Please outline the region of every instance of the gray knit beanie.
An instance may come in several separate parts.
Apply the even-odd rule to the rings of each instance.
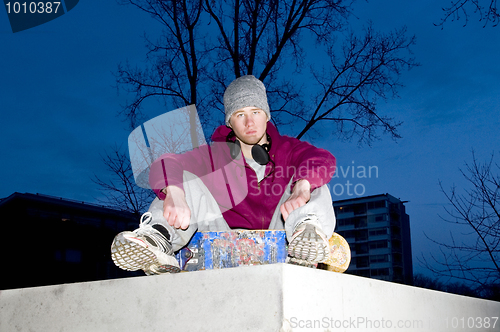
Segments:
[[[263,83],[252,75],[245,75],[247,76],[242,76],[233,81],[227,88],[224,94],[223,100],[225,111],[225,121],[226,125],[229,125],[229,120],[232,114],[239,109],[250,106],[253,106],[263,110],[267,115],[269,120],[271,118],[269,106],[267,100],[266,90]]]

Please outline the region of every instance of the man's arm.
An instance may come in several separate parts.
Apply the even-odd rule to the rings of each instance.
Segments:
[[[305,205],[309,201],[311,197],[311,185],[308,180],[302,179],[295,183],[295,185],[293,188],[291,196],[281,205],[280,210],[285,221],[288,217],[291,212],[300,207]]]
[[[178,228],[183,229],[187,229],[190,223],[191,213],[190,209],[185,198],[184,190],[176,186],[169,186],[162,189],[161,192],[166,195],[163,203],[164,217],[167,221],[169,225]]]
[[[336,158],[328,151],[314,146],[306,142],[299,141],[295,139],[295,144],[290,159],[290,165],[294,166],[296,170],[294,177],[296,182],[292,184],[292,191],[291,195],[280,208],[280,210],[285,221],[291,212],[298,208],[307,204],[311,197],[311,192],[329,182],[335,172],[336,166]]]

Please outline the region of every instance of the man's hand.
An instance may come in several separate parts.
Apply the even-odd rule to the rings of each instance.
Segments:
[[[280,210],[285,221],[288,217],[291,212],[300,207],[305,205],[309,201],[311,196],[311,191],[310,193],[311,186],[308,180],[302,179],[295,183],[291,196],[281,205]]]
[[[164,217],[168,222],[169,225],[178,228],[186,230],[190,224],[191,212],[185,198],[185,193],[181,188],[174,186],[168,186],[161,191],[166,194],[165,199],[163,203]]]

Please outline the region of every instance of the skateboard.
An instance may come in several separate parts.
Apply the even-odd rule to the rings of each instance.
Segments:
[[[234,230],[219,232],[196,232],[188,244],[176,254],[182,271],[194,271],[210,269],[220,269],[232,267],[281,263],[287,262],[287,245],[286,234],[284,230]],[[328,259],[323,263],[318,264],[316,268],[342,273],[348,268],[351,257],[349,245],[343,237],[335,232],[329,240],[330,251]]]

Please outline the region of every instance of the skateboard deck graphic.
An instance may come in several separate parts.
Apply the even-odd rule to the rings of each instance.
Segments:
[[[180,250],[176,255],[182,271],[193,271],[211,269],[219,269],[239,266],[284,263],[287,257],[287,245],[286,234],[284,230],[233,230],[220,232],[197,232],[186,247]],[[344,272],[349,265],[351,256],[349,246],[343,237],[335,233],[329,240],[330,248],[330,256],[324,264],[319,264],[319,268],[337,272]]]
[[[345,239],[340,235],[334,232],[332,236],[329,240],[330,251],[328,259],[324,263],[320,264],[319,268],[325,269],[331,271],[338,272],[342,273],[342,272],[346,271],[350,263],[351,257],[350,247]]]

